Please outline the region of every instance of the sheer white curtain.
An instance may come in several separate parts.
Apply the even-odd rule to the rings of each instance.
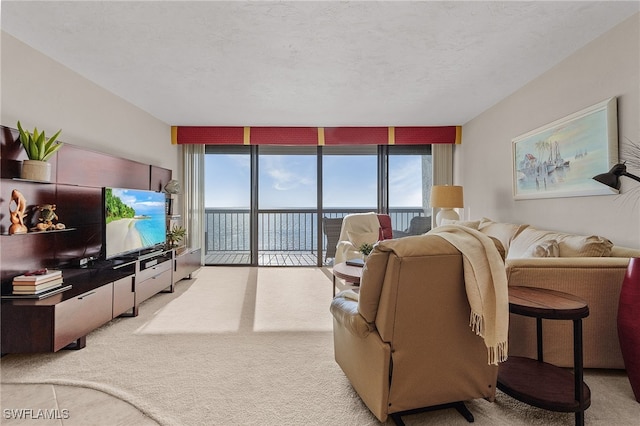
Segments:
[[[433,185],[453,185],[453,144],[432,144],[433,170]]]
[[[432,185],[453,185],[453,144],[432,144],[432,165],[431,176],[429,176],[432,180],[430,185],[427,185],[428,191],[425,198],[428,204],[430,199]],[[432,220],[432,227],[436,227],[435,218],[435,213],[429,203],[429,205],[427,210],[426,208],[424,212],[431,216]]]
[[[203,242],[204,238],[204,158],[205,146],[197,144],[189,144],[187,145],[182,145],[183,159],[183,177],[184,187],[183,192],[184,196],[183,201],[183,214],[185,226],[187,230],[187,246],[194,248],[203,248],[202,253],[204,254]]]

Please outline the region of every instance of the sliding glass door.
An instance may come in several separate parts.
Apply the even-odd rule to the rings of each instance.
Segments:
[[[379,178],[377,146],[336,146],[336,147],[322,147],[322,207],[321,212],[322,242],[321,263],[332,264],[341,228],[341,218],[350,213],[373,211],[378,211],[379,199]]]
[[[258,265],[271,266],[311,266],[317,264],[318,241],[317,236],[317,147],[261,146],[258,149],[258,200],[257,223],[257,243]]]
[[[205,217],[204,221],[205,235],[204,243],[205,259],[205,264],[251,264],[251,184],[252,178],[251,155],[250,147],[242,146],[238,147],[230,146],[219,147],[215,146],[207,146],[205,156]]]

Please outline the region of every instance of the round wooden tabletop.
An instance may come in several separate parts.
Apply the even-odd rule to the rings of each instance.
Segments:
[[[532,317],[551,319],[565,319],[569,320],[573,319],[584,318],[589,315],[589,310],[587,302],[580,298],[571,294],[549,289],[517,286],[510,286],[508,290],[509,298],[509,311],[516,314]]]
[[[360,285],[360,280],[362,276],[363,267],[359,266],[355,266],[349,265],[345,262],[337,264],[333,266],[333,275],[338,278],[343,279],[348,282],[356,285]]]

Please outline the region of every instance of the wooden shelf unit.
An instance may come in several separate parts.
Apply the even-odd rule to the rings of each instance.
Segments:
[[[29,207],[44,204],[56,204],[59,221],[69,228],[62,230],[9,235],[9,215],[0,215],[0,287],[2,294],[10,294],[12,290],[12,278],[26,271],[47,268],[63,269],[64,284],[72,284],[72,289],[38,300],[1,300],[1,349],[3,353],[56,351],[66,347],[83,348],[87,334],[113,318],[123,315],[136,315],[141,302],[166,289],[172,292],[174,283],[192,273],[196,255],[175,255],[174,250],[166,250],[155,259],[146,258],[132,261],[98,261],[83,267],[72,266],[81,258],[100,258],[103,237],[102,188],[107,186],[161,191],[172,177],[172,170],[94,151],[66,143],[50,160],[52,182],[35,182],[19,178],[22,160],[27,158],[19,140],[18,130],[0,125],[0,210],[9,211],[10,192],[15,188],[23,194]],[[30,211],[25,222],[30,229],[37,220]]]
[[[1,312],[2,327],[1,332],[1,343],[2,353],[43,352],[54,352],[71,345],[77,350],[85,346],[85,338],[88,333],[106,323],[120,314],[123,306],[119,298],[114,298],[114,284],[118,283],[119,288],[124,283],[131,281],[135,273],[135,266],[131,264],[125,268],[93,268],[63,269],[63,278],[66,285],[70,284],[72,288],[61,293],[42,299],[3,300]]]

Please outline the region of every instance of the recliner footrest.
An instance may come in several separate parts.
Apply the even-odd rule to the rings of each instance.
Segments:
[[[405,425],[401,417],[407,415],[417,414],[419,413],[444,409],[450,408],[454,408],[470,423],[474,422],[473,414],[469,410],[462,401],[450,403],[427,407],[409,410],[390,414],[390,416],[393,420],[396,426],[403,426]]]

